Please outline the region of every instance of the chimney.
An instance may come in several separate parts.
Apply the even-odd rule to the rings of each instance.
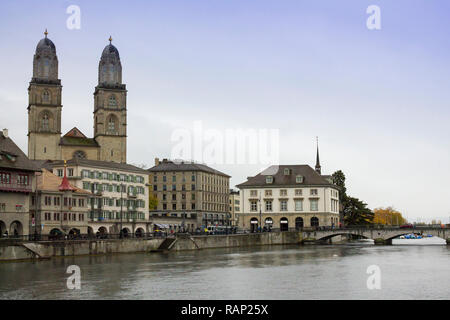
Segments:
[[[155,158],[155,166],[158,166],[160,163],[159,158]]]
[[[8,129],[4,128],[3,131],[3,136],[6,138],[8,138]]]

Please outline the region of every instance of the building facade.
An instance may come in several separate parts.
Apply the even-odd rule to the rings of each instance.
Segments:
[[[28,158],[34,160],[59,160],[76,158],[119,162],[126,163],[127,111],[126,99],[127,95],[126,85],[122,83],[122,68],[118,49],[110,43],[104,48],[100,60],[98,70],[98,84],[94,91],[94,138],[88,138],[80,130],[75,127],[61,137],[62,101],[62,88],[61,81],[58,77],[58,60],[54,43],[47,36],[45,31],[45,37],[38,42],[33,60],[33,76],[28,87]]]
[[[181,161],[171,161],[165,158],[161,162],[156,158],[154,167],[148,169],[150,185],[150,191],[158,201],[157,208],[151,211],[152,220],[156,223],[162,223],[177,231],[181,229],[188,231],[193,231],[199,228],[203,229],[209,226],[230,226],[229,200],[229,182],[230,176],[209,167],[203,164]]]
[[[231,219],[231,225],[234,227],[239,225],[239,221],[240,205],[240,192],[232,189],[230,189],[230,198],[229,202]]]
[[[326,178],[320,174],[318,168],[314,169],[307,165],[281,165],[271,167],[253,177],[249,177],[247,181],[237,186],[240,190],[240,195],[242,211],[239,221],[239,227],[255,233],[261,228],[285,231],[311,227],[330,226],[337,226],[339,222],[339,189]]]
[[[29,235],[32,225],[33,212],[30,212],[31,196],[35,191],[36,187],[35,173],[39,170],[18,147],[8,135],[8,130],[4,129],[0,134],[0,236],[16,236]]]
[[[31,208],[34,213],[34,226],[31,231],[31,234],[38,235],[49,235],[53,236],[70,235],[74,236],[88,233],[88,216],[89,210],[88,203],[91,192],[77,188],[70,184],[65,174],[62,178],[55,175],[46,169],[42,169],[42,173],[36,175],[37,184],[36,191],[31,197]]]
[[[88,200],[87,234],[120,234],[129,235],[133,234],[137,236],[150,232],[151,227],[148,211],[148,172],[132,165],[107,161],[102,161],[82,159],[72,159],[67,162],[67,177],[74,187],[93,193]],[[46,164],[57,176],[62,177],[64,173],[64,161],[51,161]]]

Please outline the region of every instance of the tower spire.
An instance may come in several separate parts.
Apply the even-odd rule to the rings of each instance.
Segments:
[[[319,174],[321,175],[321,168],[319,156],[318,138],[319,137],[316,137],[317,151],[316,156],[316,160],[315,171]]]
[[[109,38],[110,39],[108,39],[110,43],[111,44],[112,44],[112,40],[113,40],[111,36],[111,34]]]
[[[45,37],[46,39],[48,34],[47,28],[46,28],[44,33]]]

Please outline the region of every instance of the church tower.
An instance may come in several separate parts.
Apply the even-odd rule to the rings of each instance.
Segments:
[[[104,48],[99,64],[99,69],[98,84],[95,89],[94,96],[94,138],[100,146],[99,160],[126,163],[126,127],[127,123],[126,94],[127,94],[126,85],[122,83],[122,68],[119,53],[116,47],[111,44],[112,39],[109,37],[110,44]]]
[[[62,90],[61,81],[58,77],[58,61],[55,46],[51,40],[47,38],[47,29],[44,34],[44,38],[40,40],[37,46],[33,60],[33,76],[29,85],[28,92],[29,97],[28,110],[28,158],[35,160],[56,160],[60,159],[60,149],[59,145],[61,133],[61,112],[62,110],[61,97]]]

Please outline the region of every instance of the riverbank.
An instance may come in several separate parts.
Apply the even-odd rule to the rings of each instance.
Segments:
[[[222,248],[245,247],[275,245],[298,244],[302,242],[302,232],[272,232],[270,233],[236,234],[230,235],[200,236],[182,236],[175,238],[139,239],[117,239],[75,240],[32,242],[25,242],[0,245],[0,261],[11,261],[30,260],[49,259],[53,257],[59,257],[126,253],[130,253],[164,251],[180,251]]]

